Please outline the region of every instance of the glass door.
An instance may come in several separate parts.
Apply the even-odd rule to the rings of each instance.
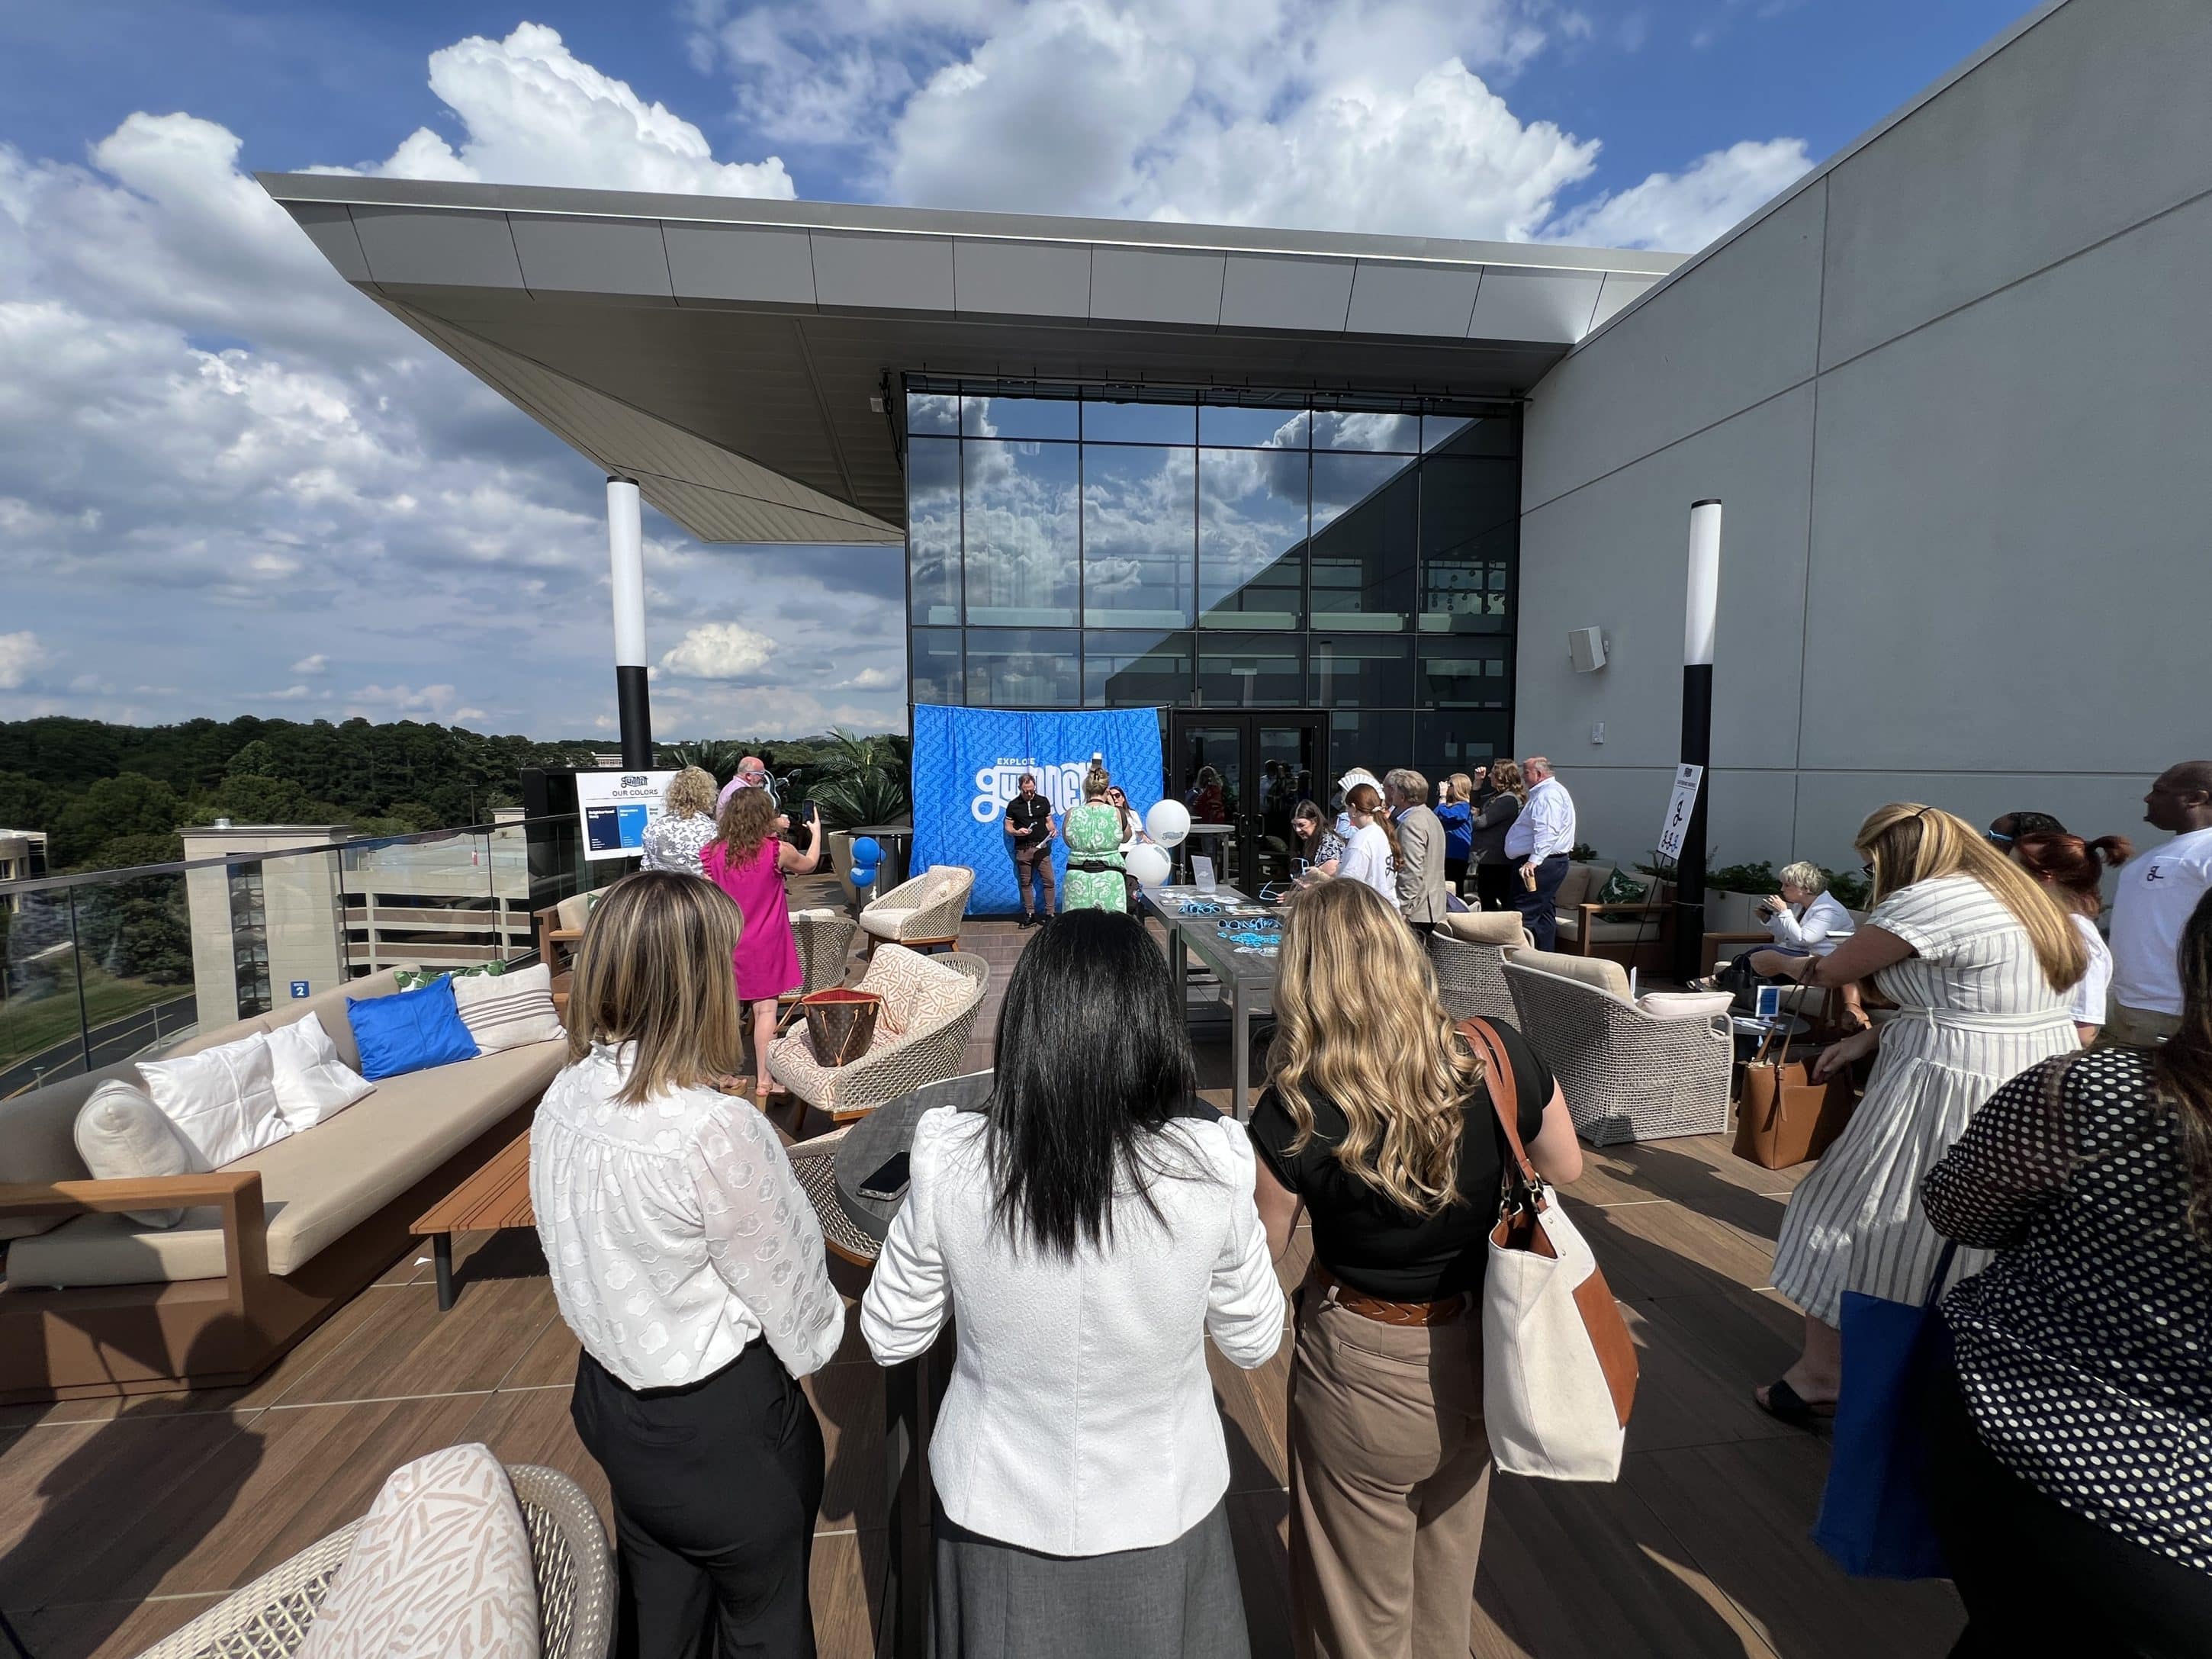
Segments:
[[[1287,881],[1294,872],[1296,849],[1290,820],[1298,799],[1313,798],[1319,785],[1322,716],[1300,714],[1224,714],[1196,710],[1176,712],[1171,719],[1169,790],[1191,811],[1192,833],[1179,855],[1177,879],[1186,879],[1189,856],[1211,857],[1218,880],[1255,896],[1266,883]]]

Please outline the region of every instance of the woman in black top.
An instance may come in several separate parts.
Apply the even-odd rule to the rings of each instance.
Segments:
[[[1389,902],[1364,884],[1338,879],[1299,894],[1285,920],[1273,1001],[1279,1028],[1269,1065],[1273,1079],[1249,1125],[1258,1158],[1255,1194],[1279,1259],[1304,1208],[1313,1218],[1314,1267],[1299,1296],[1290,1404],[1292,1592],[1298,1654],[1346,1659],[1463,1659],[1469,1649],[1472,1600],[1491,1463],[1482,1422],[1480,1292],[1501,1187],[1501,1134],[1480,1063],[1442,1006],[1426,956]],[[1556,1183],[1580,1174],[1581,1152],[1556,1082],[1516,1032],[1497,1028],[1514,1075],[1519,1131],[1540,1173]]]
[[[1998,1252],[1990,1267],[1951,1291],[1942,1306],[1955,1346],[1955,1371],[1937,1388],[1932,1422],[1933,1506],[1955,1583],[1971,1618],[1954,1656],[2059,1652],[2179,1656],[2212,1654],[2212,896],[2197,903],[2179,951],[2185,1005],[2179,1030],[2159,1048],[2104,1048],[2043,1061],[1992,1096],[1921,1186],[1928,1221],[1959,1244]]]
[[[1508,860],[1504,850],[1506,835],[1522,808],[1527,793],[1517,763],[1509,757],[1495,763],[1490,773],[1493,791],[1479,806],[1471,822],[1471,854],[1474,862],[1479,909],[1498,910],[1513,908],[1520,885],[1516,862]]]

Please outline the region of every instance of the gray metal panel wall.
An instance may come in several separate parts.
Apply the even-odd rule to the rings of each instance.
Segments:
[[[501,213],[356,205],[350,211],[372,279],[381,284],[461,287],[520,288],[525,284],[507,216]]]
[[[1344,330],[1355,271],[1353,261],[1326,261],[1241,252],[1227,257],[1219,318],[1224,328],[1255,328],[1336,333]]]
[[[816,230],[811,232],[817,301],[823,306],[872,309],[954,311],[955,302],[952,243],[950,238],[895,236]]]
[[[690,300],[720,300],[763,305],[814,307],[817,299],[811,237],[806,230],[665,222],[662,230],[678,303]]]
[[[1461,339],[1468,336],[1483,272],[1480,266],[1410,266],[1362,258],[1354,282],[1346,326],[1352,332],[1426,334]]]
[[[526,285],[533,291],[617,295],[662,298],[672,297],[670,270],[658,222],[517,214],[508,219]]]
[[[1214,327],[1220,322],[1225,261],[1222,254],[1097,246],[1091,254],[1091,314],[1097,319]]]
[[[1072,319],[1086,319],[1090,316],[1091,250],[1089,246],[1018,241],[994,241],[963,237],[954,241],[955,289],[958,308],[963,314],[1053,317]]]
[[[2086,833],[2145,836],[2140,799],[2150,775],[2207,750],[2201,627],[2212,605],[2204,525],[2212,521],[2212,407],[2201,386],[2212,342],[2201,273],[2212,267],[2212,143],[2203,100],[2180,112],[2185,89],[2212,85],[2212,19],[2181,0],[2073,0],[2036,22],[1568,356],[1535,386],[1525,424],[1518,744],[1552,757],[1581,802],[1583,836],[1609,856],[1638,857],[1652,844],[1674,757],[1688,505],[1709,495],[1726,501],[1715,686],[1714,856],[1729,862],[1808,856],[1849,868],[1850,836],[1866,811],[1888,799],[1930,800],[1978,822],[2023,807],[2052,811]],[[1597,675],[1567,671],[1564,634],[1583,625],[1607,630],[1613,658]]]

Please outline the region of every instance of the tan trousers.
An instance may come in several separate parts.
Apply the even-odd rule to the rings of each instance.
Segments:
[[[1310,1280],[1301,1294],[1290,1395],[1291,1571],[1297,1651],[1301,1659],[1465,1659],[1470,1648],[1472,1600],[1492,1468],[1481,1413],[1481,1352],[1479,1309],[1445,1326],[1387,1326],[1347,1311]]]
[[[2127,1007],[2115,1001],[2109,1003],[2109,1019],[2100,1033],[2101,1042],[2142,1048],[2155,1047],[2179,1032],[2180,1017]]]

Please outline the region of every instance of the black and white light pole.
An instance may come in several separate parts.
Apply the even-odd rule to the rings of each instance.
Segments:
[[[617,704],[623,768],[628,770],[650,769],[653,760],[646,663],[640,488],[633,479],[610,476],[606,486]]]
[[[1710,774],[1713,671],[1723,508],[1719,499],[1705,499],[1692,504],[1689,537],[1683,675],[1680,761]],[[1685,982],[1698,972],[1705,930],[1709,775],[1702,776],[1676,862],[1675,974]]]

